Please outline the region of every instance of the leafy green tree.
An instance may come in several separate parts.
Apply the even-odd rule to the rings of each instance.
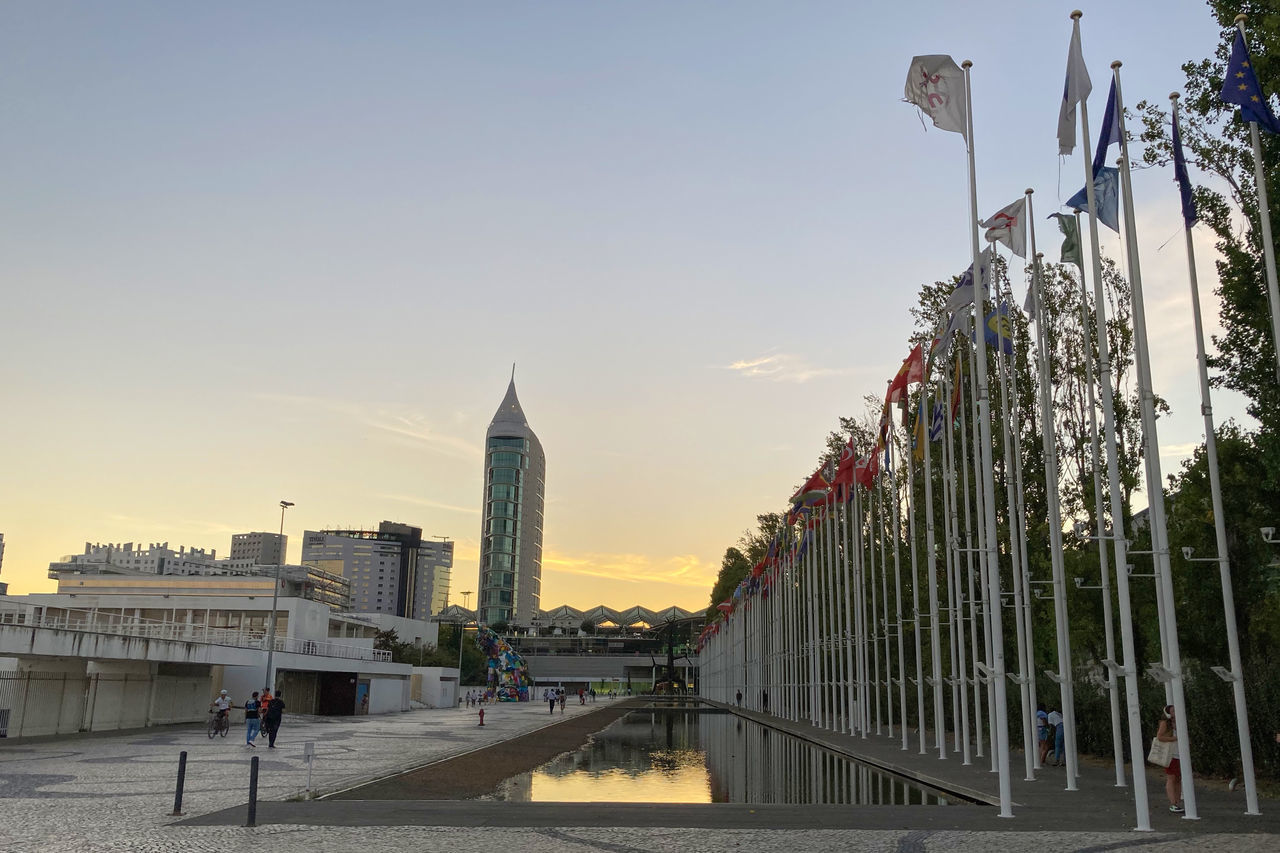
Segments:
[[[711,601],[706,614],[707,622],[715,621],[719,613],[717,606],[730,597],[737,586],[751,571],[753,564],[739,548],[731,546],[726,550],[716,582],[711,592]]]

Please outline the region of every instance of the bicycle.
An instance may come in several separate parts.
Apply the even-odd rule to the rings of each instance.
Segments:
[[[217,734],[226,737],[229,730],[229,713],[221,714],[214,712],[211,716],[207,725],[207,735],[212,740]]]

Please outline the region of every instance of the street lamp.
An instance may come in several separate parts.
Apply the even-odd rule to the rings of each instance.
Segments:
[[[469,620],[459,624],[459,643],[458,666],[458,688],[459,696],[461,696],[462,676],[462,665],[463,643],[465,636],[465,626]],[[473,592],[465,591],[462,593],[465,602]]]
[[[272,603],[269,620],[267,649],[268,651],[266,667],[266,687],[274,691],[272,666],[276,631],[276,616],[281,575],[281,570],[284,563],[285,553],[283,533],[285,509],[296,505],[292,502],[281,500],[279,504],[281,509],[279,561],[276,568],[274,579]]]

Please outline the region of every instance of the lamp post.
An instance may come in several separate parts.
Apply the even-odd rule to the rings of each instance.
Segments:
[[[458,676],[459,692],[462,685],[462,663],[463,643],[465,636],[465,626],[471,620],[466,620],[459,624],[459,635]],[[468,591],[462,592],[465,601],[472,593]]]
[[[272,604],[270,613],[268,630],[266,676],[265,686],[274,690],[272,669],[275,637],[276,633],[276,618],[281,571],[285,558],[285,552],[283,534],[284,519],[286,508],[296,505],[292,502],[281,500],[279,504],[281,509],[279,559],[274,577]]]

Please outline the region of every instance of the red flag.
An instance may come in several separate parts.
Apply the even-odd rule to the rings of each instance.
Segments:
[[[954,425],[961,402],[962,388],[962,375],[961,362],[958,358],[956,361],[955,373],[950,404],[950,415],[951,421]]]
[[[909,384],[922,382],[924,373],[922,345],[917,345],[910,353],[889,386],[886,398],[886,404],[898,401],[904,395]]]
[[[869,456],[859,459],[855,465],[855,478],[858,483],[869,489],[873,487],[875,479],[879,471],[879,455],[878,451],[873,451]]]

